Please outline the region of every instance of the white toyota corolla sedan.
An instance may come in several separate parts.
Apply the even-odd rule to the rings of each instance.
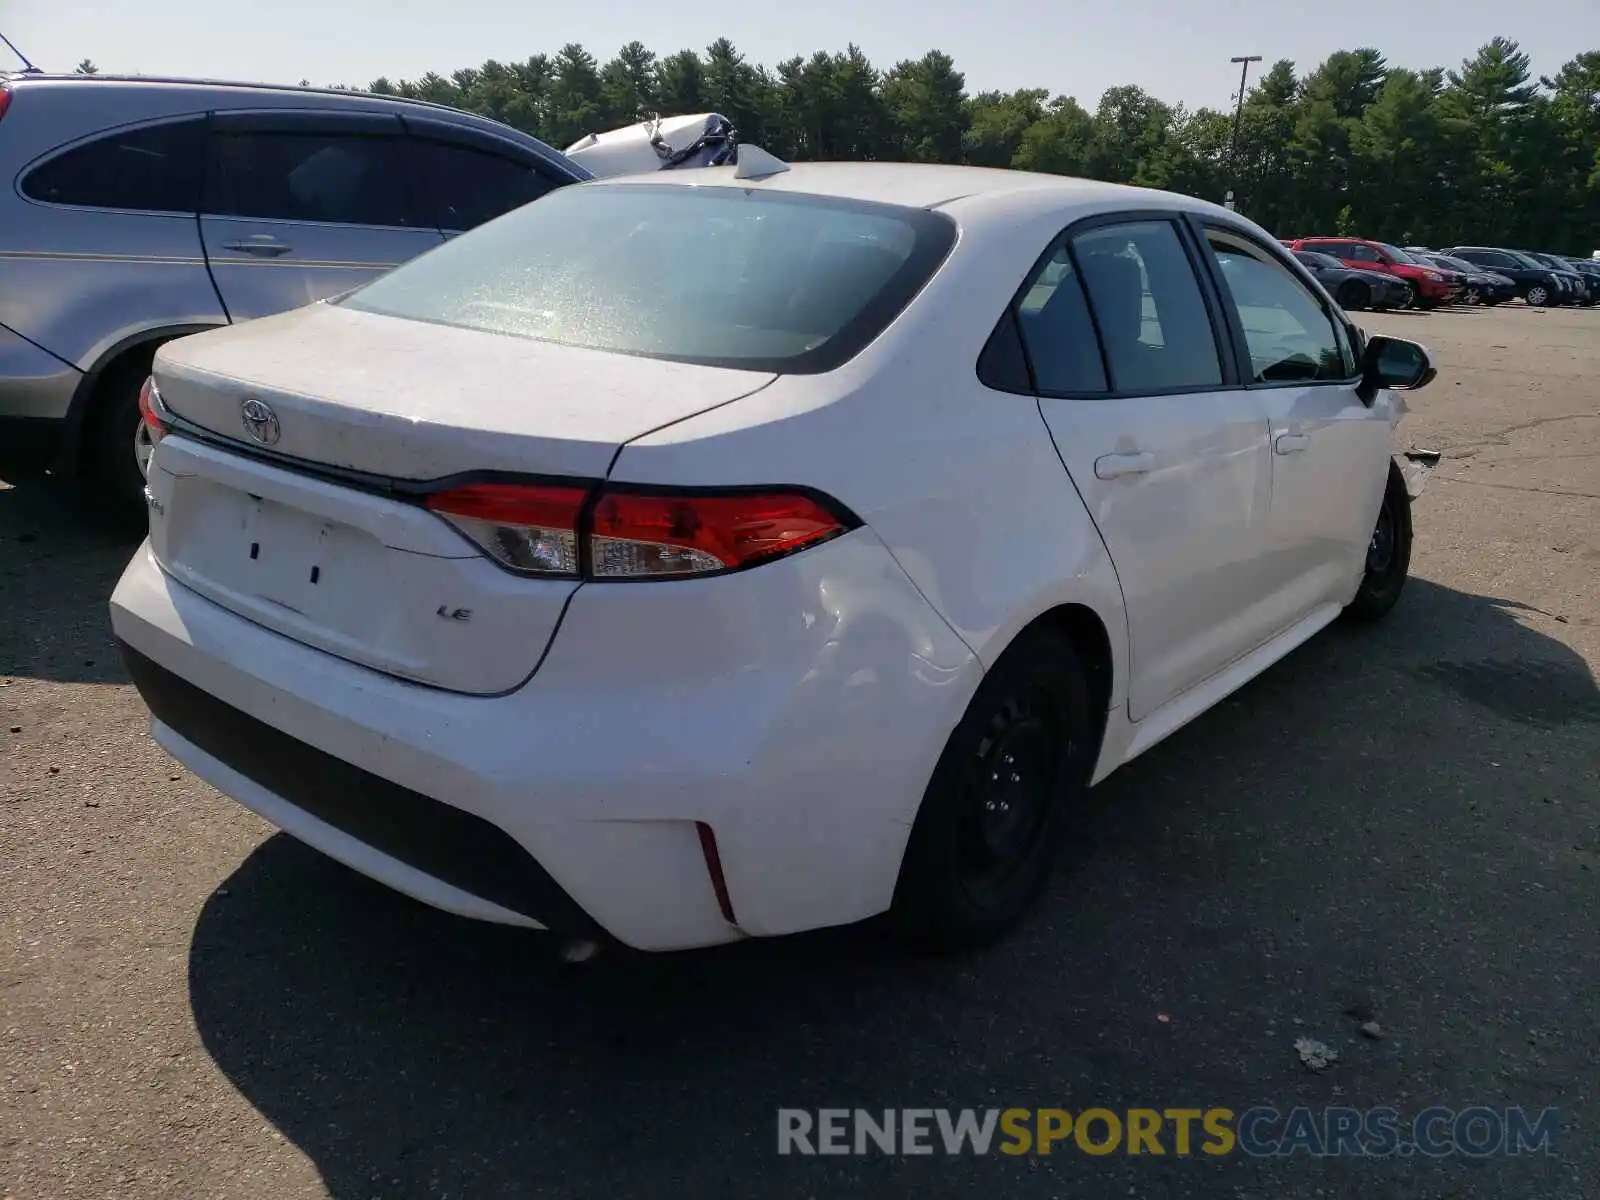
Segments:
[[[599,182],[558,190],[331,302],[166,344],[143,403],[156,448],[148,488],[150,530],[111,598],[113,623],[160,744],[195,773],[293,836],[419,900],[467,916],[659,951],[836,925],[886,913],[911,938],[944,949],[977,945],[1011,928],[1044,883],[1092,786],[1345,614],[1373,618],[1393,606],[1407,574],[1415,487],[1390,441],[1403,390],[1433,377],[1426,351],[1408,341],[1364,336],[1272,236],[1231,211],[1180,195],[1014,171],[889,164],[794,165],[751,153],[740,166]]]

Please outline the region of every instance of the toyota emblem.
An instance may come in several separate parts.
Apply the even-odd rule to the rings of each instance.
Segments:
[[[272,445],[278,442],[281,433],[278,417],[271,407],[258,399],[250,398],[242,401],[240,407],[243,424],[250,438],[259,444]]]

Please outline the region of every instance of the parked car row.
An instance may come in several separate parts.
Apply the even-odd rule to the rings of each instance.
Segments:
[[[1519,298],[1533,306],[1571,304],[1591,306],[1600,301],[1600,261],[1494,247],[1460,246],[1437,250],[1421,246],[1400,247],[1367,239],[1336,237],[1279,239],[1324,283],[1346,309],[1401,307],[1433,308],[1443,304],[1493,305]]]
[[[1431,265],[1418,262],[1403,250],[1387,243],[1355,238],[1310,237],[1285,240],[1285,244],[1294,252],[1310,251],[1330,256],[1346,268],[1394,277],[1408,285],[1412,294],[1411,303],[1405,306],[1429,309],[1458,300],[1464,291],[1462,281],[1452,273],[1446,273]]]
[[[1572,305],[1593,306],[1600,298],[1600,263],[1501,247],[1457,246],[1440,251],[1432,251],[1419,247],[1410,248],[1414,257],[1437,257],[1441,255],[1461,262],[1470,269],[1489,272],[1510,280],[1515,284],[1515,294],[1531,305]]]
[[[1295,256],[1348,312],[1369,309],[1380,311],[1390,308],[1410,308],[1415,303],[1415,291],[1405,279],[1379,271],[1354,268],[1332,255],[1311,250],[1294,250]]]

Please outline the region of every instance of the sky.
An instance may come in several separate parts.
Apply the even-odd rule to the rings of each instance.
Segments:
[[[1312,5],[1300,0],[1217,0],[1207,5],[1164,0],[792,0],[781,3],[610,0],[257,0],[0,0],[0,30],[44,70],[69,70],[87,56],[105,72],[200,76],[270,82],[365,85],[381,75],[396,79],[555,52],[566,42],[579,41],[603,61],[633,38],[662,54],[728,37],[753,62],[771,65],[790,57],[857,44],[881,68],[936,48],[952,55],[971,92],[1039,86],[1092,106],[1106,88],[1134,82],[1166,101],[1226,108],[1239,85],[1235,54],[1291,59],[1305,73],[1333,51],[1373,45],[1396,67],[1453,66],[1498,34],[1520,42],[1536,74],[1552,74],[1575,53],[1600,47],[1600,0],[1340,0]]]

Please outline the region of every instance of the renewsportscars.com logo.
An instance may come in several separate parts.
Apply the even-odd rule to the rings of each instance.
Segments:
[[[1099,1106],[1074,1112],[1063,1109],[778,1109],[778,1153],[785,1155],[986,1155],[1048,1155],[1059,1150],[1090,1155],[1219,1156],[1287,1157],[1302,1153],[1315,1157],[1556,1155],[1559,1136],[1559,1110],[1429,1107],[1406,1119],[1394,1108],[1296,1107],[1286,1111],[1259,1105],[1239,1113],[1225,1107],[1110,1110]]]

